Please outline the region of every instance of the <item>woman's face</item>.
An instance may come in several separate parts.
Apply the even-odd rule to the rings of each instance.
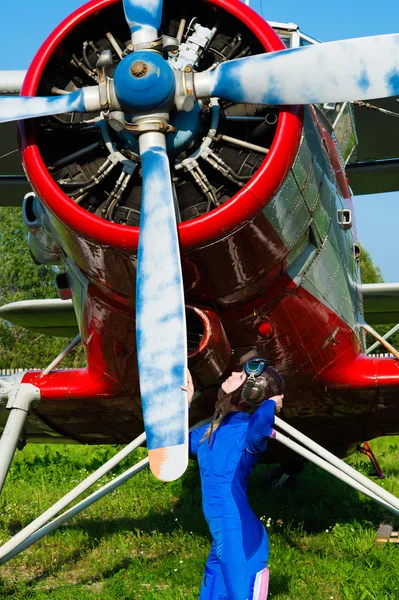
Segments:
[[[233,372],[221,385],[222,390],[227,394],[229,394],[233,392],[237,389],[243,384],[246,379],[246,375],[244,371]]]

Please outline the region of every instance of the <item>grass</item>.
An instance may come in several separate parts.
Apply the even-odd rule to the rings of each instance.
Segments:
[[[206,524],[202,516],[200,490],[197,466],[192,461],[186,474],[180,481],[170,484],[161,484],[146,470],[51,535],[0,568],[0,599],[23,600],[193,600],[197,598],[210,540]],[[307,466],[296,489],[263,492],[262,481],[266,467],[260,464],[253,473],[249,494],[254,509],[268,527],[270,542],[271,600],[397,600],[399,596],[399,544],[374,545],[377,526],[387,515],[383,509],[312,465]],[[116,447],[30,446],[18,453],[0,500],[0,542],[4,542],[116,452]],[[372,445],[388,477],[380,484],[399,496],[398,438],[377,439]],[[362,455],[355,455],[348,461],[365,474],[370,471],[369,463]],[[121,472],[146,454],[140,448],[113,473]]]

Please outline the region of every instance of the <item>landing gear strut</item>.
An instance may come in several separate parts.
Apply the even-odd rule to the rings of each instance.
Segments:
[[[2,393],[8,397],[8,401],[6,407],[10,412],[6,425],[0,440],[0,494],[3,487],[11,464],[21,436],[26,419],[31,409],[34,404],[40,402],[40,390],[36,387],[30,384],[21,383],[14,387],[8,388],[4,386]]]

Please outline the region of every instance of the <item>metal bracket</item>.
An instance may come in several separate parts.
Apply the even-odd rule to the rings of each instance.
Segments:
[[[168,133],[173,133],[177,131],[177,129],[168,123],[164,121],[160,120],[146,120],[140,123],[132,124],[125,121],[125,129],[136,135],[139,135],[143,133],[155,132]]]
[[[175,96],[175,105],[178,112],[190,112],[194,107],[196,99],[194,93],[194,72],[191,65],[187,65],[183,71],[175,70],[176,87]]]
[[[29,413],[32,408],[40,404],[41,395],[40,394],[40,389],[31,384],[25,383],[21,383],[16,386],[11,388],[8,393],[8,402],[6,406],[7,410],[18,409]]]
[[[181,44],[179,48],[179,52],[178,56],[174,57],[172,61],[172,68],[182,70],[187,65],[192,65],[196,66],[204,54],[216,32],[216,28],[211,30],[208,28],[202,26],[193,19],[190,24],[187,33],[186,41]]]
[[[158,39],[151,42],[142,42],[134,45],[130,43],[123,52],[122,57],[126,57],[133,52],[138,51],[147,50],[159,52],[161,54],[163,53],[163,49],[164,37],[170,37],[168,36],[164,36]]]
[[[99,92],[101,108],[102,112],[107,114],[109,111],[109,100],[108,81],[106,73],[106,69],[111,66],[112,66],[113,62],[112,54],[111,50],[104,50],[101,54],[97,62],[96,66],[98,74],[99,84]]]
[[[322,348],[324,349],[331,343],[333,343],[335,345],[336,345],[340,344],[340,340],[337,340],[336,337],[340,330],[340,329],[338,326],[332,333],[330,329],[330,333],[331,332],[329,336],[324,343]]]

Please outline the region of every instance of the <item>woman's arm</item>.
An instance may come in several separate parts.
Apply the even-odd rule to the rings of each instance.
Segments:
[[[255,412],[252,417],[248,427],[246,448],[249,452],[257,454],[262,452],[266,449],[267,440],[273,430],[275,413],[281,411],[282,405],[283,395],[278,395],[264,401],[261,405]]]

